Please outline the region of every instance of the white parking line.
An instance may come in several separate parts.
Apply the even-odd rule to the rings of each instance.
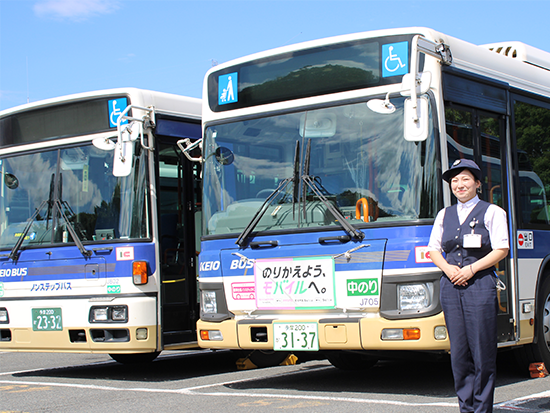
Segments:
[[[176,389],[160,389],[136,387],[132,388],[125,388],[109,386],[69,383],[30,381],[6,380],[0,380],[0,384],[62,387],[105,391],[128,392],[163,393],[179,394],[191,396],[227,397],[264,398],[276,398],[283,399],[331,401],[386,405],[407,406],[411,407],[422,406],[447,407],[457,407],[458,403],[436,402],[431,403],[425,402],[409,402],[380,399],[373,399],[342,397],[297,395],[267,393],[235,392],[236,393],[210,391],[206,392],[202,392],[199,390],[209,388],[225,386],[238,383],[244,383],[260,379],[257,377],[224,381],[198,386]],[[269,376],[268,379],[277,377],[293,375],[307,372],[299,369],[298,371],[278,373]],[[40,369],[17,372],[13,372],[12,374],[44,370]],[[319,368],[319,370],[328,369],[333,367]],[[3,376],[10,373],[2,373]]]
[[[381,399],[323,396],[280,394],[275,393],[231,392],[201,391],[207,389],[227,386],[233,384],[250,382],[261,379],[259,376],[212,383],[198,386],[187,387],[176,389],[166,389],[135,387],[128,388],[85,384],[52,382],[34,381],[0,380],[0,384],[19,385],[62,387],[80,389],[120,392],[134,392],[168,394],[180,394],[190,396],[229,397],[260,398],[330,401],[365,404],[388,405],[414,407],[459,407],[457,402],[412,402]],[[515,410],[522,410],[521,405],[542,398],[550,398],[550,390],[495,404],[494,407]],[[305,373],[304,369],[291,372],[286,371],[277,373],[264,378],[268,379]],[[43,371],[52,369],[35,369],[0,373],[0,376]],[[104,362],[90,363],[81,367],[111,363],[113,361],[102,361]],[[322,370],[332,368],[328,366],[317,369]]]
[[[541,411],[539,410],[526,408],[522,408],[521,405],[544,398],[550,398],[550,391],[545,391],[543,392],[529,395],[496,404],[493,406],[495,407],[517,411]]]
[[[228,397],[265,398],[291,399],[349,402],[367,404],[406,406],[412,407],[423,406],[446,407],[458,407],[457,403],[436,402],[430,403],[422,403],[402,402],[390,400],[336,397],[297,395],[280,394],[239,392],[240,393],[214,392],[197,392],[188,388],[176,389],[129,388],[121,388],[109,386],[47,382],[19,381],[0,380],[0,384],[19,385],[31,385],[44,387],[48,386],[107,391],[128,392],[162,393],[181,394],[191,396]],[[218,383],[218,385],[222,386],[227,383]],[[233,383],[236,381],[230,381],[229,383]]]

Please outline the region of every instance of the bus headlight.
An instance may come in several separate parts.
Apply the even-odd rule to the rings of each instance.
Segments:
[[[90,321],[95,322],[107,322],[108,320],[108,308],[92,308],[90,317]]]
[[[217,309],[216,292],[214,291],[205,290],[201,291],[201,309],[203,313],[211,314],[212,313],[217,313]]]
[[[409,310],[423,310],[431,305],[431,301],[433,287],[433,283],[421,283],[419,284],[409,284],[399,285],[398,292],[398,303],[400,311]]]
[[[112,307],[111,312],[111,317],[113,321],[118,321],[125,322],[127,319],[127,307],[125,306],[115,306],[117,307]]]
[[[6,308],[0,308],[0,323],[3,324],[9,324],[9,317],[8,312]]]
[[[128,307],[124,305],[120,305],[116,306],[97,306],[91,307],[89,317],[89,323],[126,323],[128,320]]]

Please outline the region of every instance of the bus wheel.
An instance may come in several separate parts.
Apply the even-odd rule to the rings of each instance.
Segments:
[[[248,354],[248,358],[255,365],[260,368],[277,366],[281,364],[287,357],[290,353],[288,352],[274,351],[254,350]]]
[[[369,369],[375,365],[378,360],[377,358],[359,353],[342,351],[326,351],[325,354],[330,363],[334,366],[340,369],[345,370],[365,370]]]
[[[550,274],[547,274],[541,286],[536,306],[535,325],[535,332],[536,342],[522,347],[515,351],[515,355],[522,372],[527,371],[530,363],[543,362],[548,369],[550,366]]]
[[[160,352],[152,352],[148,353],[144,353],[124,354],[109,354],[112,359],[120,363],[125,364],[134,364],[147,363],[151,362],[157,358]]]

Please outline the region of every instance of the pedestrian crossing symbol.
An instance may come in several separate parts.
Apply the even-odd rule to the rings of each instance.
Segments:
[[[238,72],[234,72],[228,74],[219,76],[218,81],[218,104],[221,105],[232,103],[238,102],[238,92],[237,88],[238,82]]]

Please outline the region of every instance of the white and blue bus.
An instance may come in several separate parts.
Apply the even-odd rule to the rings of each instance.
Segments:
[[[499,293],[498,347],[517,349],[521,360],[550,362],[550,217],[547,191],[550,187],[550,54],[518,42],[477,46],[426,28],[405,28],[346,35],[287,46],[241,58],[212,68],[206,75],[203,92],[203,234],[199,273],[201,312],[198,327],[200,347],[252,350],[251,360],[266,364],[281,361],[289,351],[323,351],[335,366],[352,369],[371,366],[380,358],[412,351],[448,352],[449,342],[439,299],[440,271],[432,263],[426,248],[434,219],[440,209],[456,201],[440,176],[459,156],[472,159],[482,166],[482,198],[503,207],[508,212],[511,244],[510,256],[499,264],[498,273],[507,288]]]
[[[201,196],[200,165],[184,157],[177,143],[197,141],[201,136],[201,101],[197,99],[131,88],[123,88],[71,95],[24,105],[0,112],[0,327],[0,351],[43,351],[107,353],[120,362],[153,360],[161,350],[197,347],[196,326],[198,315],[197,278],[197,255],[200,246],[195,234],[200,232]]]

